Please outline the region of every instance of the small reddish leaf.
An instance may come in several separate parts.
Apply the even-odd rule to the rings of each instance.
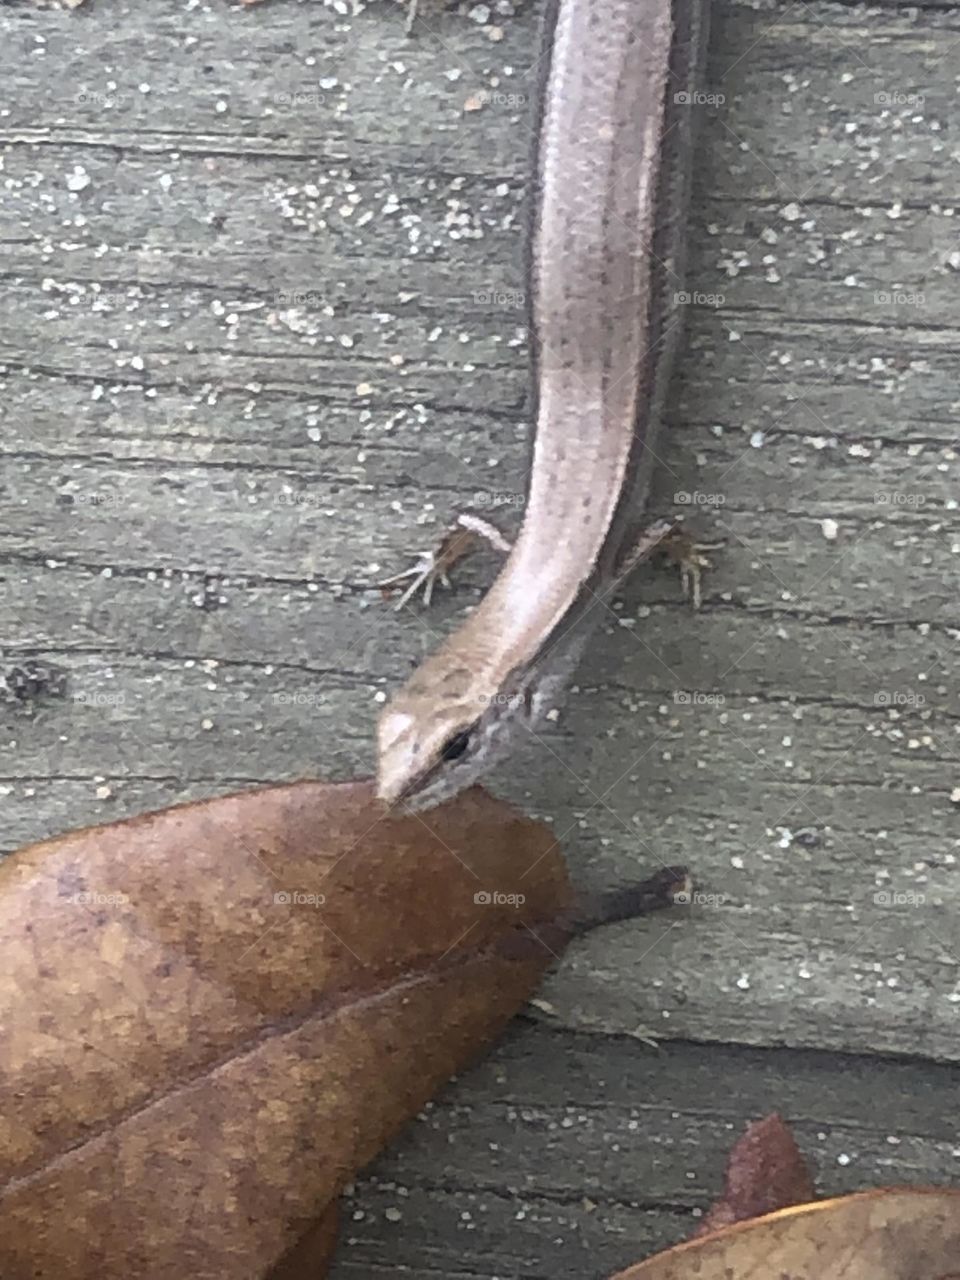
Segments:
[[[311,1256],[315,1274],[333,1239],[332,1206],[341,1187],[439,1087],[495,1036],[532,990],[562,940],[571,898],[562,859],[550,832],[477,789],[424,816],[386,817],[367,784],[330,785],[306,782],[211,800],[73,834],[21,851],[0,866],[0,1023],[8,1032],[0,1066],[0,1272],[4,1280],[247,1280]]]
[[[809,1202],[815,1198],[815,1188],[809,1171],[790,1129],[776,1113],[750,1125],[732,1149],[728,1161],[723,1195],[705,1216],[695,1234],[699,1236],[740,1221],[761,1216],[779,1209]]]

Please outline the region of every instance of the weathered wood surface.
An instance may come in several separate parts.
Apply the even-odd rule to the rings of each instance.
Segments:
[[[780,1109],[788,1116],[820,1187],[838,1194],[874,1185],[955,1180],[960,1150],[953,1115],[957,1077],[952,1067],[900,1063],[874,1058],[675,1043],[654,1055],[623,1039],[587,1037],[535,1028],[517,1028],[488,1060],[446,1093],[345,1203],[339,1275],[387,1277],[402,1264],[414,1280],[521,1277],[525,1280],[596,1280],[687,1235],[721,1186],[726,1156],[745,1117]]]
[[[703,109],[687,348],[671,405],[658,482],[659,509],[685,505],[705,533],[726,538],[696,617],[667,573],[647,571],[608,618],[559,722],[493,783],[554,825],[582,882],[615,884],[660,861],[689,863],[704,897],[684,915],[602,930],[576,946],[545,990],[547,1026],[519,1028],[491,1061],[457,1084],[361,1187],[337,1275],[596,1277],[677,1236],[717,1187],[724,1151],[744,1120],[779,1105],[819,1157],[825,1188],[957,1178],[953,1092],[960,1049],[958,609],[957,362],[960,334],[956,89],[960,10],[719,2],[711,70],[723,103]],[[431,541],[456,507],[487,506],[509,526],[524,488],[526,435],[521,252],[535,12],[430,16],[410,43],[394,5],[353,13],[285,0],[255,8],[94,0],[77,10],[0,8],[1,140],[0,641],[10,690],[32,661],[64,672],[67,683],[1,697],[3,849],[67,828],[260,781],[369,772],[378,701],[488,583],[494,563],[480,556],[431,612],[385,610],[370,583]],[[666,1039],[657,1056],[629,1036],[645,1027]]]

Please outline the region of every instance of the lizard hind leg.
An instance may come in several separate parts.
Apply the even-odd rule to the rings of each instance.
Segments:
[[[676,520],[660,519],[645,527],[628,546],[616,566],[616,579],[618,586],[640,564],[657,552],[664,554],[679,570],[684,597],[690,599],[694,608],[699,610],[702,600],[701,587],[703,570],[710,567],[710,562],[702,553],[720,547],[720,542],[702,542]]]
[[[660,548],[671,563],[679,569],[684,598],[689,599],[694,609],[700,609],[702,601],[701,591],[703,571],[711,568],[711,562],[703,553],[707,551],[714,550],[723,545],[721,541],[705,542],[699,541],[693,533],[681,526],[677,526],[673,532],[663,541]]]
[[[615,578],[617,585],[622,584],[638,565],[649,559],[655,551],[662,548],[664,542],[675,534],[678,529],[677,522],[669,519],[658,519],[642,529],[626,546],[615,566]]]

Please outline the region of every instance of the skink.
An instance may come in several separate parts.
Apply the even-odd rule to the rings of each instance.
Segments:
[[[643,531],[643,514],[657,429],[679,331],[678,295],[683,289],[683,233],[690,177],[691,131],[703,69],[708,0],[552,0],[545,24],[528,264],[536,419],[531,477],[522,528],[501,572],[478,607],[390,700],[379,721],[378,792],[385,801],[424,809],[458,792],[503,758],[555,703],[603,611],[600,601],[663,530]]]

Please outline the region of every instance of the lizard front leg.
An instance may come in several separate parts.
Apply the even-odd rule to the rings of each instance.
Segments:
[[[384,595],[405,582],[409,583],[393,607],[398,611],[422,588],[424,604],[430,606],[434,587],[438,581],[449,588],[449,574],[452,568],[473,551],[481,540],[489,543],[496,550],[505,554],[511,550],[511,544],[496,527],[481,517],[463,512],[443,535],[435,548],[421,554],[410,568],[377,583]]]

